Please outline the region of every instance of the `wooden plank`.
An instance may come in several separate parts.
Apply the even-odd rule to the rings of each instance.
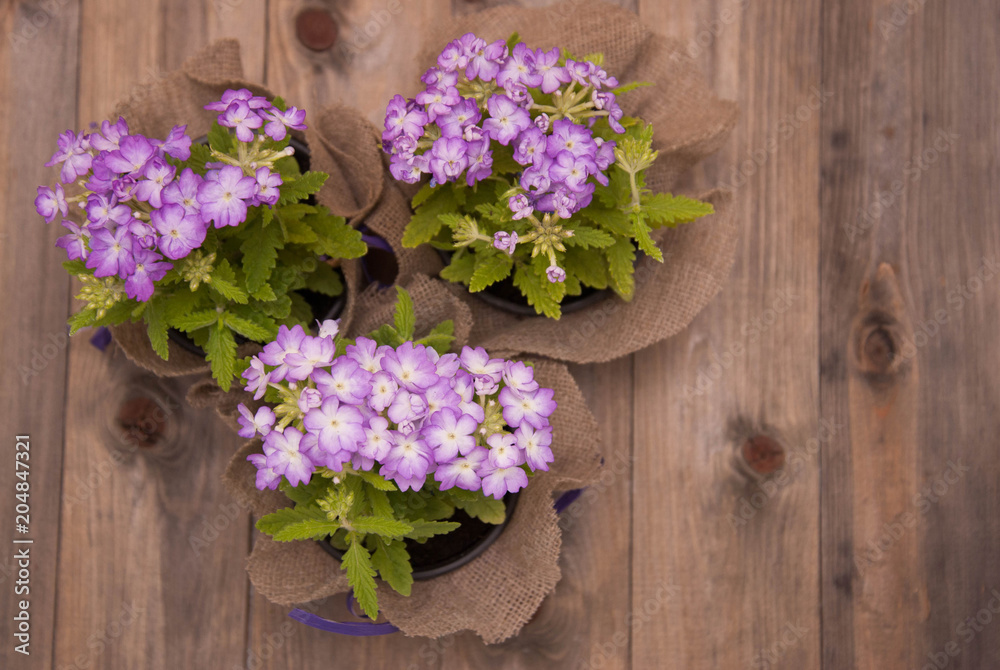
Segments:
[[[994,382],[1000,350],[996,340],[998,283],[992,261],[1000,255],[996,226],[1000,177],[996,163],[998,104],[993,91],[1000,67],[1000,53],[993,35],[1000,19],[997,6],[978,3],[879,3],[858,0],[825,4],[823,16],[824,86],[836,92],[835,102],[824,112],[822,134],[823,197],[821,327],[822,413],[847,417],[851,428],[832,443],[823,460],[823,624],[825,667],[994,667],[1000,660],[1000,639],[988,628],[1000,601],[992,591],[1000,581],[997,446],[998,400]]]
[[[218,480],[240,439],[208,412],[196,412],[182,403],[187,380],[158,380],[136,368],[114,349],[103,355],[81,338],[71,343],[66,421],[74,429],[67,433],[58,604],[56,665],[123,668],[234,667],[245,659],[248,602],[247,581],[242,568],[249,542],[248,514],[233,503]],[[171,2],[141,6],[121,1],[87,5],[82,15],[79,117],[85,121],[104,119],[117,101],[132,95],[178,65],[213,36],[210,5],[184,12]],[[244,42],[263,43],[262,22],[257,33],[243,34]],[[234,30],[254,30],[236,21],[227,26]],[[145,427],[153,427],[155,436],[146,440]]]
[[[687,330],[668,341],[636,355],[633,520],[633,611],[658,610],[644,626],[632,628],[632,666],[703,668],[770,667],[815,668],[819,666],[818,517],[818,467],[808,452],[819,436],[816,315],[819,209],[818,131],[819,105],[818,0],[806,2],[748,3],[640,2],[640,16],[686,42],[689,55],[702,65],[719,95],[739,101],[742,113],[733,137],[720,153],[695,172],[687,186],[694,191],[721,183],[733,187],[743,232],[729,284]],[[785,449],[786,470],[764,481],[742,474],[738,450],[754,435],[772,436]],[[673,597],[659,603],[657,596],[664,583],[678,587]]]
[[[0,52],[0,94],[6,102],[0,106],[0,163],[0,192],[4,193],[0,236],[0,311],[4,316],[0,339],[5,362],[0,398],[5,413],[4,466],[0,468],[0,490],[3,500],[0,521],[0,540],[5,545],[0,558],[0,589],[5,593],[0,604],[0,666],[7,668],[46,668],[52,665],[52,647],[55,631],[56,574],[60,515],[59,507],[63,453],[66,352],[67,337],[65,323],[69,283],[59,263],[66,257],[53,243],[63,231],[57,222],[46,227],[31,205],[37,185],[54,183],[58,172],[42,166],[56,149],[56,135],[75,124],[73,97],[76,88],[79,14],[74,4],[47,11],[34,3],[8,2],[0,10],[0,33],[5,37]],[[15,532],[16,484],[23,484],[15,474],[16,435],[30,435],[26,500],[30,507],[27,534]],[[22,600],[29,602],[30,642],[24,655],[15,651],[19,622],[13,621]],[[27,548],[31,565],[20,566],[16,555]],[[18,574],[22,566],[30,570],[29,584]],[[32,539],[34,544],[13,545],[14,539]]]

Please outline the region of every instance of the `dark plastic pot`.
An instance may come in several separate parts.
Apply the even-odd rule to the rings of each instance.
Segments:
[[[362,233],[362,240],[366,243],[368,250],[363,258],[361,264],[367,284],[376,283],[381,288],[392,286],[398,274],[398,263],[395,253],[387,241],[373,232],[363,224],[359,229]]]
[[[469,294],[500,310],[520,316],[540,316],[514,284],[513,277],[509,276],[505,279],[487,287],[482,291]],[[610,292],[608,289],[596,289],[584,286],[579,296],[566,296],[560,306],[563,314],[576,312],[597,304],[608,296]],[[438,249],[438,253],[446,265],[450,263],[452,252]]]
[[[509,493],[503,498],[506,508],[506,514],[503,524],[489,524],[469,516],[460,509],[447,521],[457,521],[462,525],[453,532],[432,537],[422,544],[412,540],[405,540],[406,548],[410,555],[414,580],[427,580],[453,571],[465,565],[481,555],[497,540],[514,514],[519,493]],[[323,549],[337,560],[341,560],[344,553],[331,545],[327,540],[318,541]]]

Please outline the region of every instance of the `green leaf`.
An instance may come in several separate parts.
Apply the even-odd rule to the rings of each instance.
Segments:
[[[73,335],[81,329],[93,325],[96,320],[96,310],[91,308],[86,308],[73,315],[67,320],[70,327],[70,335]]]
[[[475,270],[476,260],[476,254],[472,253],[466,249],[460,249],[452,255],[450,263],[440,273],[441,277],[451,282],[467,284],[470,282]]]
[[[285,243],[302,244],[307,245],[316,243],[319,239],[318,235],[308,223],[301,219],[292,218],[284,222],[285,234]]]
[[[217,323],[219,319],[219,312],[214,309],[207,309],[190,313],[186,315],[179,315],[169,320],[171,324],[174,328],[185,332],[189,332],[212,325]]]
[[[217,122],[213,122],[212,126],[207,136],[208,141],[211,149],[223,154],[231,152],[235,145],[235,139],[230,133],[228,129],[219,125]]]
[[[509,50],[513,50],[513,49],[517,44],[520,40],[519,33],[515,31],[515,32],[511,34],[506,43]]]
[[[228,259],[222,259],[213,268],[209,285],[211,289],[215,290],[227,300],[242,304],[246,304],[248,300],[247,294],[242,288],[238,286],[235,272],[230,265]]]
[[[282,478],[279,484],[279,489],[290,499],[300,505],[295,509],[304,518],[326,518],[325,514],[315,506],[308,508],[304,506],[312,503],[328,490],[331,480],[319,476],[311,478],[308,484],[301,483],[297,486],[292,486],[286,479]]]
[[[325,520],[325,516],[317,507],[303,509],[282,508],[270,514],[261,517],[255,524],[258,530],[272,537],[289,525],[309,520]]]
[[[397,332],[404,341],[412,339],[415,327],[415,312],[413,302],[408,292],[401,286],[397,286],[397,298],[394,315],[394,325]]]
[[[476,254],[475,268],[469,284],[469,291],[478,292],[495,283],[504,279],[509,276],[513,265],[513,258],[504,252],[483,251]]]
[[[415,528],[407,523],[399,520],[380,516],[361,516],[350,519],[350,524],[353,529],[360,533],[370,533],[386,537],[397,537],[408,536]]]
[[[273,534],[273,540],[281,542],[312,539],[320,540],[334,533],[341,527],[339,523],[334,521],[318,519],[308,519],[288,524]]]
[[[89,274],[93,274],[91,270],[87,269],[84,261],[78,259],[76,260],[68,260],[63,262],[62,265],[69,275]]]
[[[632,215],[633,225],[633,235],[639,248],[647,255],[660,262],[664,261],[662,253],[650,236],[650,227],[646,224],[643,215],[637,213]]]
[[[212,160],[211,149],[207,146],[202,144],[192,143],[190,148],[191,154],[189,160],[184,162],[184,166],[192,168],[195,173],[202,175],[207,171],[206,163]]]
[[[236,345],[232,331],[220,320],[211,330],[206,346],[206,359],[211,365],[212,374],[222,390],[228,392],[232,382],[236,361]]]
[[[384,324],[375,330],[369,333],[368,337],[376,341],[379,346],[385,346],[398,347],[404,342],[395,329],[395,328],[387,324]]]
[[[505,147],[497,145],[493,151],[492,173],[496,175],[513,174],[523,171],[526,167],[519,164],[513,157],[513,149],[510,147]]]
[[[287,318],[291,312],[292,306],[291,298],[287,295],[283,295],[271,301],[257,303],[255,307],[259,308],[263,313],[277,320],[283,320]]]
[[[664,193],[643,197],[641,206],[643,213],[647,216],[652,227],[657,228],[665,225],[673,227],[679,224],[688,223],[700,218],[715,213],[712,204],[683,196],[674,196]]]
[[[634,290],[634,273],[635,249],[630,239],[619,239],[615,245],[605,250],[609,265],[609,273],[612,287],[618,295],[627,300],[631,300]]]
[[[605,248],[615,244],[615,238],[606,232],[598,229],[585,226],[575,226],[573,229],[573,236],[565,240],[565,244],[581,247],[585,249],[592,248]]]
[[[386,492],[372,486],[365,486],[364,490],[366,499],[370,505],[372,514],[377,517],[384,517],[393,518],[394,512]]]
[[[586,285],[598,289],[606,289],[608,284],[607,261],[605,254],[597,250],[575,249],[567,253],[563,261],[564,268],[567,273],[567,278],[574,276]]]
[[[269,284],[265,283],[257,290],[251,293],[251,295],[254,299],[266,302],[275,300],[277,296],[275,294],[272,288]]]
[[[314,248],[317,253],[327,255],[333,258],[347,259],[358,258],[364,255],[367,251],[367,246],[362,239],[361,232],[348,225],[343,217],[333,216],[326,207],[321,207],[318,213],[306,217],[305,221],[312,227],[318,238]]]
[[[431,187],[430,183],[425,183],[412,198],[411,205],[414,209],[420,206],[430,198],[435,193],[434,188]]]
[[[278,326],[273,320],[267,319],[268,325],[261,324],[254,319],[246,318],[230,312],[224,312],[222,315],[222,321],[230,328],[249,340],[260,343],[266,343],[272,340],[277,336]]]
[[[435,188],[432,193],[421,206],[417,207],[414,214],[406,226],[402,239],[403,247],[412,248],[431,241],[439,232],[443,224],[439,216],[449,212],[454,213],[458,207],[458,202],[454,188],[449,184],[442,184]]]
[[[426,336],[417,341],[417,343],[432,347],[438,353],[442,355],[449,351],[454,340],[454,324],[452,320],[446,320],[434,327],[430,333]]]
[[[301,200],[306,200],[309,196],[318,192],[329,177],[326,173],[313,171],[308,171],[299,178],[280,186],[280,196],[278,202],[279,206],[300,201]]]
[[[604,209],[597,207],[588,207],[580,212],[581,215],[599,226],[610,233],[617,236],[624,237],[630,236],[632,232],[632,226],[626,213],[618,209]]]
[[[514,283],[538,313],[554,319],[560,319],[561,311],[559,303],[553,299],[548,289],[543,282],[549,283],[544,273],[540,275],[535,270],[533,266],[523,265],[517,265],[514,276]]]
[[[410,531],[404,534],[406,538],[418,540],[424,540],[434,536],[448,533],[457,529],[461,525],[457,522],[437,521],[426,521],[419,519],[412,522],[412,526]]]
[[[384,478],[375,472],[358,470],[356,474],[362,478],[365,482],[374,488],[381,491],[396,491],[397,489],[394,483]]]
[[[375,540],[375,549],[371,557],[372,564],[377,569],[380,576],[392,589],[404,596],[410,596],[413,581],[410,557],[402,541],[387,541],[378,536]]]
[[[349,547],[342,558],[342,565],[346,570],[349,584],[353,590],[354,595],[365,614],[374,621],[378,616],[378,607],[376,593],[376,585],[374,580],[375,570],[372,566],[370,555],[354,533],[348,533],[348,539]]]
[[[477,518],[486,523],[495,524],[503,523],[506,515],[506,508],[503,500],[498,500],[479,493],[474,500],[454,500],[455,506],[463,510],[470,516]]]
[[[168,360],[169,355],[168,338],[168,333],[169,327],[166,321],[164,312],[161,301],[155,298],[146,303],[146,308],[143,313],[143,317],[147,325],[147,332],[152,347],[157,354],[164,360]]]
[[[240,250],[243,254],[242,268],[246,276],[247,289],[253,293],[259,291],[269,279],[276,263],[277,255],[277,250],[284,247],[282,231],[278,226],[269,226],[260,230],[249,237],[241,244]]]
[[[324,262],[318,261],[316,270],[306,276],[306,288],[321,294],[329,296],[335,296],[340,295],[343,291],[343,284],[339,273],[331,266]]]
[[[611,92],[617,97],[636,89],[644,87],[653,86],[653,82],[632,82],[620,86],[611,90]]]

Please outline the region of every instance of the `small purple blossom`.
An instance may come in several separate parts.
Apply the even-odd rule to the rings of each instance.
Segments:
[[[302,450],[303,433],[293,427],[287,427],[282,431],[273,430],[269,432],[264,441],[264,452],[266,456],[266,466],[272,469],[275,474],[283,475],[293,487],[303,483],[308,484],[316,466]]]
[[[55,218],[58,213],[65,217],[68,212],[68,206],[63,188],[61,184],[56,184],[55,189],[43,186],[37,187],[37,196],[34,202],[37,213],[44,218],[46,223],[51,223]]]
[[[294,107],[290,107],[285,111],[272,107],[263,113],[263,117],[267,122],[264,128],[264,132],[267,136],[276,141],[281,141],[286,137],[288,129],[299,130],[304,130],[308,127],[304,123],[306,114],[305,110],[301,110]]]
[[[154,291],[154,282],[159,281],[173,267],[171,263],[163,261],[162,256],[148,249],[136,249],[133,256],[134,268],[125,281],[125,288],[127,296],[142,302],[149,300]]]
[[[484,120],[482,126],[484,131],[488,133],[491,138],[506,146],[523,131],[531,125],[531,120],[527,111],[505,95],[492,95],[486,103],[491,118]]]
[[[510,255],[514,254],[518,240],[518,236],[516,232],[511,232],[499,231],[494,234],[493,246],[498,250],[503,251]]]
[[[60,178],[65,185],[71,183],[90,170],[93,158],[88,151],[89,147],[88,136],[82,132],[76,133],[71,130],[67,130],[58,137],[58,149],[49,161],[44,166],[49,167],[62,163]]]
[[[256,195],[257,183],[255,179],[244,175],[239,167],[227,165],[217,171],[217,180],[205,180],[199,187],[197,198],[201,206],[201,213],[204,221],[213,220],[216,228],[222,228],[226,226],[236,226],[246,220],[247,210],[247,202]]]
[[[276,417],[272,409],[266,405],[259,408],[255,414],[250,411],[246,406],[241,403],[238,407],[241,416],[237,420],[242,429],[237,433],[242,437],[250,439],[258,435],[265,437],[270,433],[276,419]]]
[[[125,279],[135,271],[135,260],[133,256],[134,240],[126,227],[122,226],[113,232],[103,228],[95,231],[90,239],[91,252],[87,260],[86,266],[94,270],[94,277],[105,277],[117,275]]]
[[[550,265],[546,270],[547,279],[552,283],[559,283],[564,282],[566,277],[565,270],[557,265]]]
[[[184,208],[180,205],[174,204],[166,204],[150,213],[150,222],[160,236],[158,244],[159,248],[166,257],[174,260],[184,258],[194,249],[199,247],[205,239],[207,232],[207,225],[196,215],[186,213]]]

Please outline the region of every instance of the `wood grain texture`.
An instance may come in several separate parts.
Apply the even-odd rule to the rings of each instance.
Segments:
[[[823,117],[821,150],[824,179],[821,271],[821,363],[823,374],[822,413],[846,417],[850,426],[824,454],[822,557],[825,667],[905,667],[987,668],[1000,664],[1000,638],[983,621],[996,625],[995,614],[983,608],[1000,606],[993,590],[1000,581],[998,556],[997,373],[1000,351],[996,338],[1000,284],[994,264],[998,253],[998,102],[994,90],[1000,68],[995,32],[1000,15],[994,3],[878,3],[856,1],[824,4],[824,83],[837,94]],[[899,284],[894,309],[873,309],[857,298],[862,289]],[[885,322],[883,332],[870,327]]]
[[[30,3],[6,2],[0,9],[0,33],[5,37],[0,52],[0,93],[5,101],[0,106],[0,144],[2,211],[0,246],[0,311],[4,316],[0,339],[4,360],[0,400],[4,412],[0,475],[0,537],[4,546],[0,559],[0,639],[0,667],[46,668],[52,664],[59,533],[59,505],[62,475],[67,334],[65,320],[70,283],[59,265],[63,251],[53,246],[60,233],[57,223],[46,228],[37,217],[32,206],[36,185],[52,181],[52,171],[42,166],[55,149],[55,135],[76,124],[73,96],[77,85],[77,55],[78,11],[71,5],[51,14]],[[15,435],[30,435],[28,494],[30,533],[15,533],[15,483]],[[14,652],[14,617],[21,599],[30,601],[30,657]],[[14,554],[29,547],[30,565],[20,566]],[[18,574],[21,566],[31,570],[29,586]],[[12,545],[14,538],[34,540],[33,545]]]

